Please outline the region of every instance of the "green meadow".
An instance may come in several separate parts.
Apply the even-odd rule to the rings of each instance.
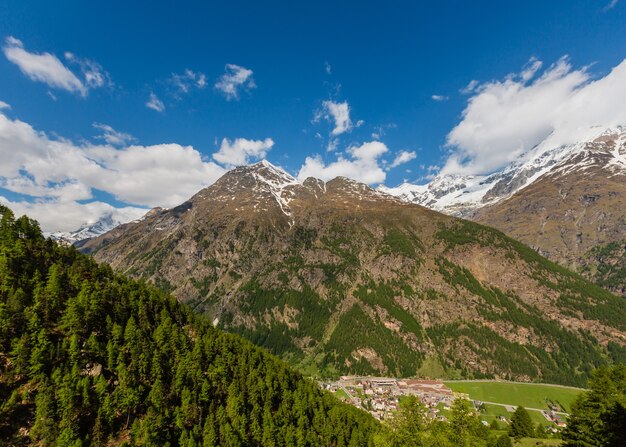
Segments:
[[[572,403],[579,394],[585,390],[582,389],[543,384],[520,383],[493,381],[453,381],[444,383],[454,391],[468,394],[471,399],[515,406],[523,406],[527,408],[548,409],[548,401],[552,401],[562,408],[562,411],[569,412]]]

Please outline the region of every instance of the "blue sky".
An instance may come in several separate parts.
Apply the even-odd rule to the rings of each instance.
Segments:
[[[137,2],[65,2],[0,1],[0,27],[3,50],[0,60],[0,111],[6,121],[0,128],[0,155],[10,161],[0,173],[0,195],[4,201],[41,219],[47,229],[67,229],[117,208],[125,208],[129,216],[155,205],[170,206],[213,180],[231,166],[265,157],[295,175],[311,174],[326,177],[345,173],[372,184],[397,185],[403,181],[424,182],[440,168],[474,175],[498,168],[524,150],[466,131],[482,125],[484,110],[470,110],[470,101],[515,78],[517,94],[554,69],[579,75],[567,81],[563,98],[597,80],[602,80],[626,57],[626,1],[575,1],[307,2]],[[64,175],[62,167],[73,163],[75,153],[111,171],[125,171],[123,176],[100,174],[81,162]],[[540,123],[521,136],[512,131],[512,138],[529,146],[554,124]],[[166,176],[167,197],[160,200],[151,182],[160,175]],[[58,61],[41,67],[42,59],[27,59],[47,54]],[[30,152],[29,160],[13,159],[15,151]],[[50,215],[67,205],[66,219]],[[56,165],[41,166],[45,158],[57,157]],[[475,79],[476,89],[462,92]],[[479,152],[490,144],[493,151]]]

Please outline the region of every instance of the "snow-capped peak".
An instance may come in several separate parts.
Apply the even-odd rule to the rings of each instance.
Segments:
[[[123,224],[130,222],[139,222],[150,216],[164,210],[161,208],[153,208],[146,213],[141,215],[145,210],[134,208],[128,208],[126,209],[118,210],[114,213],[107,213],[94,222],[87,222],[82,225],[75,231],[54,232],[49,234],[49,237],[60,242],[68,244],[74,244],[81,241],[99,236]]]
[[[489,175],[472,176],[453,174],[439,174],[429,184],[420,185],[404,183],[394,188],[380,186],[380,190],[409,202],[420,204],[455,216],[467,216],[480,207],[498,202],[509,197],[545,175],[561,175],[574,171],[582,171],[595,165],[608,170],[611,175],[626,175],[626,126],[606,127],[595,126],[590,128],[580,130],[577,134],[581,141],[573,144],[558,144],[558,136],[551,135],[535,147],[501,170]]]
[[[112,214],[107,214],[95,222],[83,224],[80,228],[74,231],[64,232],[59,232],[51,233],[50,236],[53,239],[70,244],[83,240],[95,237],[105,233],[122,224],[127,222],[126,220],[122,220],[113,216]]]
[[[298,180],[289,174],[284,170],[274,165],[267,160],[263,160],[250,166],[250,169],[258,180],[265,183],[271,187],[279,190],[289,186],[302,184]]]

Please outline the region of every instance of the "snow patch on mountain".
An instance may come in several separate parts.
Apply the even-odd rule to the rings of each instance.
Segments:
[[[498,202],[507,198],[526,187],[545,175],[563,175],[576,171],[582,172],[594,166],[599,166],[608,170],[611,175],[626,175],[626,127],[608,128],[597,126],[580,130],[581,141],[574,144],[554,145],[556,141],[551,135],[534,148],[503,169],[489,175],[479,176],[452,174],[441,174],[425,185],[405,183],[393,188],[380,185],[379,190],[400,198],[405,201],[422,205],[449,214],[462,217],[468,217],[478,208]]]

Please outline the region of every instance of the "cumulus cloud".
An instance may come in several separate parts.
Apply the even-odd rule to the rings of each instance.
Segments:
[[[47,52],[43,53],[30,52],[25,49],[22,41],[10,36],[6,38],[3,53],[8,60],[18,66],[21,71],[33,81],[42,82],[53,88],[59,89],[78,94],[85,97],[90,89],[113,85],[109,75],[98,63],[92,60],[80,58],[69,52],[65,52],[65,58],[69,63],[77,65],[82,75],[82,80],[72,71],[55,55]]]
[[[111,194],[118,200],[136,208],[160,206],[169,207],[179,204],[203,187],[210,185],[226,171],[213,162],[204,160],[199,152],[192,147],[175,144],[162,144],[149,146],[133,145],[116,148],[109,144],[75,143],[63,138],[52,138],[43,132],[37,131],[30,125],[17,119],[13,120],[0,113],[0,158],[4,161],[0,165],[0,188],[32,198],[21,204],[25,207],[46,209],[58,203],[57,222],[52,221],[43,228],[47,231],[74,230],[76,222],[63,214],[63,209],[77,209],[75,202],[93,200],[93,189]],[[94,205],[93,210],[104,210]]]
[[[164,104],[158,97],[154,92],[151,92],[149,96],[148,100],[145,104],[147,108],[149,108],[158,112],[162,112],[166,109]]]
[[[213,154],[213,157],[216,161],[229,167],[238,166],[247,164],[251,160],[260,159],[265,157],[267,153],[274,145],[274,141],[270,138],[263,140],[250,140],[243,138],[238,138],[232,141],[224,138],[221,143],[219,151]]]
[[[336,102],[329,100],[327,100],[322,102],[322,110],[318,111],[314,117],[314,121],[319,122],[323,118],[334,124],[334,127],[331,132],[331,136],[337,136],[349,131],[354,127],[350,117],[350,105],[346,102]]]
[[[239,93],[241,89],[249,90],[256,87],[253,77],[253,71],[247,68],[233,64],[227,64],[225,67],[225,72],[215,84],[215,88],[223,93],[227,100],[235,99],[235,100],[239,99]]]
[[[618,4],[619,0],[611,0],[603,9],[605,12],[610,10],[612,9]]]
[[[134,137],[127,133],[117,131],[110,126],[105,124],[99,123],[93,123],[92,126],[97,129],[102,131],[101,135],[97,136],[97,138],[103,140],[110,145],[119,146],[125,145],[134,141]]]
[[[0,110],[4,110],[11,109],[11,106],[7,103],[3,101],[0,101]]]
[[[394,168],[401,165],[413,160],[417,157],[415,151],[409,151],[403,150],[398,153],[395,158],[390,165],[390,168]]]
[[[575,70],[567,57],[563,57],[539,74],[542,62],[532,58],[519,73],[510,74],[503,79],[472,85],[473,94],[469,99],[461,120],[447,136],[447,143],[451,150],[450,156],[442,169],[442,173],[484,174],[498,169],[525,154],[542,141],[542,145],[553,147],[578,141],[586,136],[592,126],[613,126],[626,124],[626,110],[623,106],[622,98],[626,97],[626,59],[603,77],[592,79],[588,66]]]
[[[111,216],[115,221],[126,222],[140,218],[148,211],[144,208],[132,207],[116,208],[104,202],[96,201],[87,203],[48,201],[29,202],[25,201],[12,201],[0,195],[0,203],[12,209],[16,215],[26,215],[37,220],[44,231],[51,232],[61,231],[68,232],[76,230],[84,225],[92,225],[104,216]]]
[[[432,95],[431,98],[433,100],[439,102],[448,100],[449,98],[448,96],[440,95]]]
[[[332,74],[332,67],[329,62],[326,61],[324,64],[324,67],[327,74],[330,75]]]
[[[386,172],[381,166],[381,157],[388,152],[388,148],[384,143],[377,141],[363,143],[362,145],[350,147],[347,151],[346,157],[340,155],[336,161],[326,164],[322,158],[318,155],[307,157],[304,164],[300,169],[297,175],[298,179],[303,180],[309,177],[319,178],[325,181],[330,180],[338,176],[344,176],[368,184],[375,184],[384,182],[386,176]]]

